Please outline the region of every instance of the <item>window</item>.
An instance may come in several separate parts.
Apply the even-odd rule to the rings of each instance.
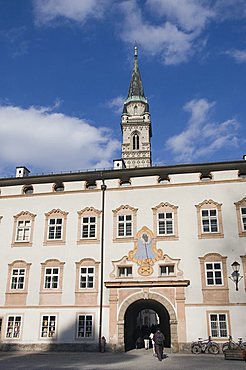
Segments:
[[[44,287],[46,289],[58,289],[59,285],[59,268],[55,267],[56,268],[48,267],[46,268],[45,269]]]
[[[238,202],[234,203],[236,207],[237,221],[238,225],[239,237],[245,237],[246,235],[246,197],[244,198]]]
[[[53,244],[65,244],[66,232],[66,227],[67,217],[68,213],[60,210],[61,209],[53,209],[53,210],[46,214],[45,213],[46,218],[45,223],[45,230],[44,245]]]
[[[130,266],[119,266],[118,269],[118,276],[121,277],[131,277],[132,275],[132,267]]]
[[[113,232],[113,240],[118,242],[120,241],[124,242],[125,239],[132,240],[133,240],[133,238],[136,233],[136,223],[137,209],[134,208],[128,205],[123,206],[124,205],[121,206],[115,210],[113,210],[113,217],[114,215],[113,222],[114,227]]]
[[[22,305],[22,306],[26,305],[26,301],[27,297],[28,289],[29,276],[31,264],[23,260],[16,260],[9,264],[8,265],[8,272],[6,289],[5,298],[5,305],[9,306]]]
[[[100,263],[91,258],[85,258],[76,263],[76,269],[75,292],[75,305],[84,306],[88,301],[88,305],[92,306],[96,306],[98,303],[98,287],[99,265]]]
[[[14,227],[13,232],[12,245],[13,247],[20,246],[32,246],[33,233],[34,227],[34,222],[36,215],[33,214],[28,211],[23,211],[18,214],[14,216]]]
[[[33,194],[33,186],[31,185],[27,185],[29,186],[24,186],[23,190],[23,194]]]
[[[2,326],[3,318],[0,317],[0,340],[2,337]]]
[[[55,337],[56,333],[56,316],[54,315],[43,315],[41,320],[42,324],[41,329],[41,337],[44,338],[51,338]]]
[[[133,139],[133,150],[139,150],[139,136],[136,132],[133,136],[132,141]]]
[[[245,208],[241,208],[241,215],[242,227],[243,231],[246,231],[246,206]]]
[[[220,262],[208,262],[205,264],[206,272],[206,282],[208,286],[215,285],[221,285],[223,284],[222,275],[222,267]]]
[[[6,338],[18,339],[20,338],[21,330],[21,323],[22,317],[20,316],[8,316],[7,323]]]
[[[201,276],[202,293],[203,297],[203,303],[208,304],[214,303],[215,304],[221,304],[223,305],[229,303],[228,273],[227,272],[227,257],[223,256],[218,253],[208,253],[203,257],[199,257],[200,262]]]
[[[16,239],[17,242],[22,241],[29,241],[30,239],[31,221],[32,220],[22,220],[17,222]]]
[[[25,281],[25,274],[26,270],[23,268],[14,268],[12,271],[11,281],[11,285],[10,289],[15,290],[22,290],[24,289]]]
[[[50,220],[49,218],[48,235],[48,239],[52,240],[53,239],[59,239],[59,241],[62,237],[62,218],[51,218]]]
[[[153,212],[153,219],[154,231],[157,237],[157,238],[162,239],[177,240],[178,238],[178,218],[177,213],[178,207],[171,204],[167,202],[163,203],[163,202],[157,206],[152,208]]]
[[[95,216],[92,216],[88,217],[83,217],[82,220],[82,238],[95,238],[96,236],[96,218]]]
[[[202,232],[205,233],[211,233],[218,232],[218,227],[217,210],[215,209],[203,209],[205,210],[201,210],[202,222]]]
[[[227,326],[228,328],[227,319],[227,315],[223,313],[210,313],[209,316],[210,328],[210,332],[212,337],[220,338],[224,338],[228,337],[228,331]]]
[[[161,235],[168,235],[173,234],[173,227],[174,219],[173,212],[163,212],[159,213],[158,214],[158,234]]]
[[[100,219],[101,211],[98,210],[93,207],[88,207],[78,212],[79,219],[78,220],[78,238],[77,243],[79,244],[90,243],[98,243],[100,240]]]
[[[41,264],[41,274],[40,285],[39,304],[42,305],[57,305],[57,306],[61,304],[62,295],[63,281],[64,263],[56,259],[50,259]]]
[[[117,226],[118,233],[118,237],[132,236],[132,215],[118,215],[118,228]]]
[[[53,190],[53,191],[58,192],[63,192],[64,190],[64,184],[62,183],[56,183],[55,185],[54,183]]]
[[[174,275],[174,265],[163,265],[161,266],[160,267],[160,274],[161,276],[165,276]]]
[[[88,181],[87,183],[86,181],[85,187],[86,189],[91,190],[96,189],[97,188],[97,184],[96,181]]]
[[[79,338],[92,338],[93,336],[93,317],[94,316],[90,315],[80,314],[82,315],[78,315],[78,319],[77,336]]]
[[[201,203],[197,205],[196,204],[197,212],[198,234],[198,239],[215,238],[224,238],[223,230],[222,217],[222,213],[221,209],[222,205],[210,199],[211,200],[205,200]]]
[[[83,266],[85,267],[81,267],[80,272],[80,288],[94,288],[94,267],[89,267]]]

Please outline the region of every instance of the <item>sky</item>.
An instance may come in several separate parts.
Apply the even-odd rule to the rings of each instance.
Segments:
[[[0,0],[0,177],[15,176],[15,166],[27,166],[32,174],[55,173],[112,167],[114,159],[121,158],[121,143],[122,139],[120,123],[124,100],[127,96],[133,65],[134,46],[138,46],[138,58],[145,94],[149,102],[152,124],[152,165],[165,165],[240,160],[246,151],[246,0],[21,0]]]

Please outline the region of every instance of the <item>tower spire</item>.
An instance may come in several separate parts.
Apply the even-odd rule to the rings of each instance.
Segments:
[[[127,98],[134,98],[136,97],[141,98],[145,98],[143,86],[142,82],[139,68],[138,63],[138,49],[136,45],[134,48],[134,64],[131,79]]]

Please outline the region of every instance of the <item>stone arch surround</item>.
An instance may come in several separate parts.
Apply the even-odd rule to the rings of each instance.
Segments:
[[[179,349],[178,340],[178,335],[177,324],[178,326],[177,316],[174,308],[167,298],[159,294],[150,292],[146,294],[146,292],[140,292],[135,294],[134,294],[125,299],[120,308],[118,314],[118,319],[117,323],[118,329],[118,342],[119,348],[124,349],[124,323],[125,325],[124,319],[127,308],[133,303],[141,299],[150,299],[158,302],[165,307],[169,314],[170,318],[171,345],[172,350],[176,353]]]

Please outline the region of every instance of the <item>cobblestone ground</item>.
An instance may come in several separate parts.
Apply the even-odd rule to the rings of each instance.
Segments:
[[[152,354],[152,350],[133,350],[126,353],[104,353],[54,352],[40,353],[0,352],[0,370],[12,370],[16,369],[21,370],[61,370],[65,369],[74,370],[154,370],[158,369],[179,370],[208,370],[206,369],[221,370],[234,369],[238,370],[242,369],[246,370],[246,363],[243,361],[238,361],[224,360],[223,355],[202,355],[180,354],[168,354],[166,358],[161,362],[156,359]]]

